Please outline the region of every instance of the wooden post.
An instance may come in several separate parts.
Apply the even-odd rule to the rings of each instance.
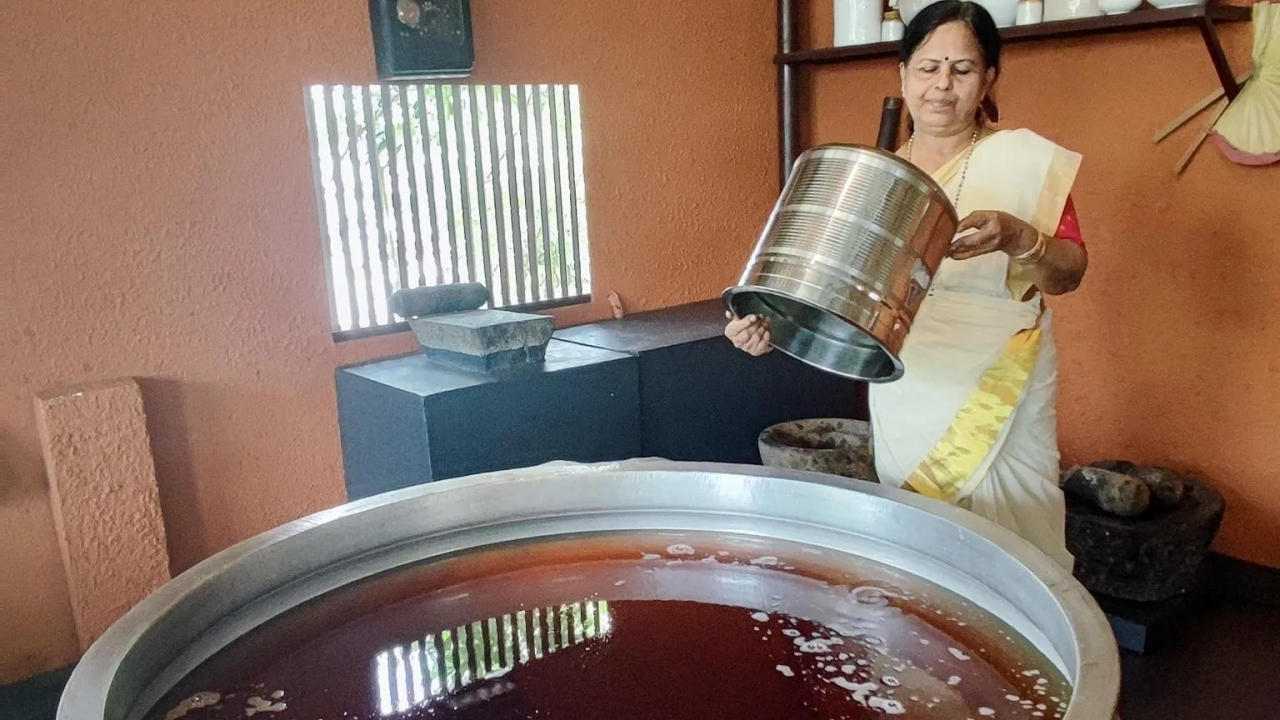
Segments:
[[[903,101],[900,97],[885,97],[883,103],[882,112],[876,146],[880,149],[889,152],[894,152],[898,143],[899,131]]]
[[[798,154],[797,103],[796,69],[790,62],[783,60],[779,62],[779,97],[780,187],[785,186],[792,166]],[[778,0],[778,51],[781,56],[794,51],[795,35],[795,9],[792,0]]]

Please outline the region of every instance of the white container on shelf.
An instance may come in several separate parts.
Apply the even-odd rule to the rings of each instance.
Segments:
[[[1045,0],[1044,7],[1043,20],[1047,22],[1101,16],[1102,12],[1099,6],[1099,0]]]
[[[856,45],[879,42],[881,38],[881,27],[883,19],[883,0],[834,0],[835,30],[833,40],[833,46]]]
[[[998,27],[1010,27],[1014,25],[1017,11],[1018,0],[976,0],[976,2],[985,8],[991,15]]]
[[[989,12],[999,27],[1008,27],[1015,24],[1018,0],[975,0]],[[909,24],[916,14],[924,8],[939,0],[901,0],[900,7],[901,15],[904,22]]]
[[[1102,12],[1106,15],[1115,15],[1128,13],[1138,8],[1141,4],[1142,0],[1099,0],[1099,6]]]
[[[898,41],[903,38],[905,27],[898,10],[894,9],[890,9],[885,13],[881,29],[881,42],[888,42]]]
[[[923,8],[938,0],[900,0],[899,7],[901,16],[904,22],[909,24],[917,13]]]
[[[1044,7],[1042,0],[1020,0],[1017,7],[1015,24],[1019,26],[1037,24],[1043,21]]]
[[[1201,5],[1205,4],[1205,0],[1149,0],[1150,4],[1159,9],[1163,9]]]

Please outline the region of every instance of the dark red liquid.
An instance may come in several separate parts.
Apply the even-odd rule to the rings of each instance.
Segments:
[[[295,720],[341,720],[385,718],[547,719],[878,718],[1061,718],[1070,688],[1049,662],[995,618],[939,587],[863,559],[791,543],[699,533],[622,533],[502,546],[399,570],[345,587],[271,621],[210,659],[183,682],[148,718]]]

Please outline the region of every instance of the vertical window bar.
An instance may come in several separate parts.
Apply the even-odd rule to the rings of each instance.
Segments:
[[[481,142],[481,134],[480,130],[481,120],[480,105],[477,101],[475,85],[467,85],[468,100],[471,116],[472,146],[474,167],[476,198],[480,229],[479,237],[483,262],[482,273],[485,285],[493,292],[493,268],[490,247],[490,236],[487,219],[490,206],[486,200]]]
[[[580,257],[578,223],[578,197],[576,177],[577,167],[574,137],[577,129],[573,121],[572,104],[572,89],[567,86],[564,90],[564,115],[566,130],[566,146],[568,167],[569,171],[568,178],[571,238],[574,263],[574,276],[577,295],[581,295],[583,291],[583,268]]]
[[[409,281],[406,242],[402,219],[402,206],[400,194],[398,164],[394,127],[389,99],[390,87],[382,84],[378,89],[384,129],[384,143],[388,158],[388,179],[391,189],[392,214],[395,226],[395,241],[401,289],[411,287]]]
[[[514,667],[516,663],[515,652],[515,631],[513,625],[513,619],[511,614],[503,614],[502,619],[503,653],[503,668],[508,669]]]
[[[448,630],[444,630],[441,634],[442,648],[442,660],[444,667],[444,674],[443,691],[453,691],[457,686],[457,667],[455,664],[455,646],[452,632]]]
[[[395,664],[395,669],[396,711],[402,713],[408,711],[410,707],[408,684],[408,675],[403,646],[394,646],[392,653]]]
[[[473,621],[470,626],[471,638],[471,646],[472,656],[474,660],[475,678],[478,680],[483,678],[490,673],[490,669],[486,664],[486,651],[484,627],[480,621]]]
[[[570,295],[569,282],[567,237],[566,226],[564,222],[562,183],[560,169],[560,148],[558,127],[557,88],[553,85],[548,92],[552,157],[549,170],[553,177],[557,239],[560,255],[562,290],[565,297]]]
[[[444,690],[443,674],[434,634],[427,634],[424,640],[425,659],[426,663],[428,683],[427,691],[432,698],[440,696]]]
[[[582,287],[582,292],[588,295],[591,291],[590,258],[588,247],[589,242],[587,220],[587,189],[585,185],[581,105],[579,87],[571,84],[566,89],[572,99],[572,118],[576,148],[570,157],[573,163],[576,188],[573,194],[576,208],[575,216],[579,229],[576,246],[581,254],[576,276]]]
[[[571,605],[572,611],[571,620],[573,624],[573,640],[575,644],[583,642],[585,636],[586,626],[583,614],[583,607],[581,602],[576,602]]]
[[[554,653],[557,649],[556,632],[556,615],[554,609],[550,606],[545,609],[547,632],[547,646],[548,652]]]
[[[417,107],[422,146],[425,192],[427,203],[427,215],[430,232],[430,239],[432,258],[435,265],[434,283],[445,283],[445,277],[439,230],[437,221],[436,195],[432,157],[432,147],[429,118],[426,107],[427,86],[423,85],[417,87]]]
[[[547,299],[552,298],[556,296],[553,280],[553,269],[552,238],[548,218],[548,192],[544,162],[544,142],[542,101],[543,85],[532,86],[532,112],[534,127],[535,155],[537,167],[538,204],[541,223],[540,230],[543,241],[543,254],[544,286]]]
[[[575,642],[571,635],[571,605],[567,604],[560,605],[560,646],[564,648],[569,646],[571,642]]]
[[[360,92],[364,117],[364,135],[366,143],[366,152],[370,174],[370,192],[373,200],[374,220],[374,228],[376,232],[380,266],[383,274],[385,295],[388,299],[395,289],[392,279],[393,274],[388,251],[389,240],[385,228],[381,164],[376,141],[376,124],[371,97],[371,87],[361,87]],[[388,308],[387,319],[391,321],[391,314]]]
[[[588,639],[597,637],[597,625],[596,604],[592,601],[585,601],[584,608],[585,635]]]
[[[338,217],[338,227],[343,253],[351,327],[360,326],[358,304],[356,295],[354,265],[345,202],[346,193],[342,176],[342,164],[337,129],[338,125],[336,115],[334,96],[340,91],[341,87],[334,87],[326,101],[326,120],[332,165],[334,172],[333,178],[336,194],[336,206]]]
[[[322,99],[325,90],[317,85],[304,90],[305,104],[305,114],[310,134],[313,174],[318,222],[325,243],[323,255],[327,281],[329,286],[328,300],[331,328],[339,328],[336,304],[336,287],[332,257],[333,234],[330,230],[324,189],[323,174],[320,167],[319,128],[316,116],[316,102],[318,97]]]
[[[433,170],[434,197],[433,202],[437,209],[438,229],[443,247],[442,255],[447,254],[449,261],[447,277],[442,276],[441,282],[460,282],[463,264],[462,249],[458,247],[451,229],[452,219],[446,206],[444,193],[448,192],[448,176],[451,160],[444,144],[446,140],[445,110],[441,85],[432,84],[432,98],[431,128],[426,131],[431,134],[433,151],[439,158],[439,167]]]
[[[416,705],[424,703],[427,698],[426,692],[427,678],[423,665],[424,655],[419,641],[413,641],[410,646],[408,656],[410,668],[410,685],[412,692],[411,702]]]
[[[395,90],[399,98],[403,140],[406,162],[405,172],[408,182],[410,214],[410,225],[414,233],[414,244],[419,286],[427,284],[421,228],[416,175],[416,161],[410,112],[410,101],[407,87],[396,85]]]
[[[391,682],[390,655],[389,651],[383,651],[376,656],[376,673],[379,692],[379,709],[380,715],[385,716],[391,715],[394,711]]]
[[[442,163],[446,211],[444,216],[446,231],[451,247],[457,247],[454,219],[456,215],[453,195],[451,166],[454,164],[450,155],[447,126],[443,118],[445,111],[444,90],[449,89],[452,97],[452,89],[438,84],[434,86],[439,120],[439,134]],[[453,274],[454,282],[458,282],[460,278],[460,272],[459,268],[461,255],[460,251],[453,256],[460,261],[454,263]]]
[[[416,201],[416,194],[410,186],[409,177],[413,172],[406,146],[406,136],[410,130],[403,125],[402,116],[405,98],[401,86],[389,84],[388,89],[395,135],[389,149],[396,154],[397,172],[391,179],[399,188],[402,200],[401,206],[402,214],[401,219],[405,240],[405,252],[409,270],[410,286],[418,286],[422,284],[422,252],[417,240],[419,234],[416,222],[411,211],[411,201]]]
[[[459,181],[459,193],[461,197],[463,241],[465,245],[469,279],[474,282],[478,279],[480,274],[476,269],[469,192],[470,181],[467,167],[466,134],[463,130],[462,117],[462,95],[460,86],[452,86],[453,122],[457,149]]]
[[[458,654],[458,670],[459,674],[458,687],[461,688],[470,684],[472,680],[472,675],[470,657],[470,653],[468,645],[468,634],[466,625],[461,625],[456,628],[455,632]]]
[[[531,299],[536,302],[542,299],[539,287],[539,264],[547,262],[548,258],[539,258],[538,245],[533,203],[533,179],[530,163],[530,138],[528,118],[528,102],[526,85],[517,85],[517,108],[519,116],[520,146],[522,163],[523,189],[527,244],[527,255],[529,261]]]
[[[347,156],[351,166],[355,204],[355,223],[358,230],[351,239],[353,243],[358,239],[360,244],[364,267],[363,277],[368,309],[369,325],[376,325],[382,321],[376,310],[377,305],[374,292],[373,262],[366,222],[365,205],[366,198],[361,165],[359,158],[358,129],[355,114],[355,87],[343,86],[347,140]]]
[[[346,214],[348,228],[344,236],[344,242],[350,255],[350,262],[355,274],[354,296],[357,304],[352,312],[353,327],[368,327],[376,322],[370,300],[373,296],[368,291],[370,269],[366,249],[361,241],[359,224],[356,220],[360,202],[355,190],[356,175],[359,171],[358,158],[350,153],[355,146],[350,140],[351,122],[348,112],[351,106],[348,102],[350,87],[341,86],[341,92],[335,92],[333,99],[338,124],[336,138],[339,155],[336,171],[342,179],[343,191],[340,195],[342,206]]]
[[[490,155],[491,186],[493,195],[493,207],[497,232],[499,276],[502,293],[502,305],[514,304],[510,290],[507,269],[507,254],[505,234],[504,201],[500,178],[500,169],[501,165],[497,135],[496,86],[486,86],[485,91],[487,99],[487,120]]]
[[[525,610],[519,610],[516,614],[516,643],[518,650],[518,663],[523,664],[528,663],[530,656],[530,650],[527,633],[527,614]]]
[[[531,621],[533,641],[533,657],[539,659],[543,657],[543,629],[541,608],[535,607],[532,611]]]
[[[607,600],[600,600],[598,603],[598,615],[599,619],[598,634],[601,636],[606,636],[611,632],[612,624],[612,619]]]
[[[512,99],[509,85],[502,85],[501,89],[505,138],[506,167],[508,182],[508,193],[513,255],[513,271],[516,288],[516,298],[518,303],[525,303],[529,301],[525,288],[525,268],[523,248],[523,241],[520,230],[519,207],[519,196],[515,163],[515,152],[514,129],[512,119]]]
[[[491,616],[487,621],[488,644],[489,660],[488,671],[492,673],[497,671],[504,667],[502,652],[502,640],[497,619]]]

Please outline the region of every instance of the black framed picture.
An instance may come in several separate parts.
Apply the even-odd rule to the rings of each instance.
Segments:
[[[371,26],[378,77],[383,80],[453,77],[467,76],[474,68],[474,52],[469,4],[469,0],[370,0]]]

